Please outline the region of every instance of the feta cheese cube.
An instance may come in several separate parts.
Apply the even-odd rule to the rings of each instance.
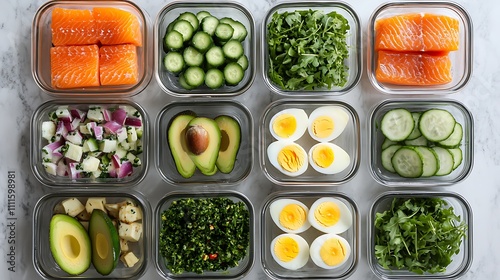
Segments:
[[[116,140],[104,139],[100,144],[100,150],[103,152],[109,153],[117,150],[117,142]]]
[[[92,172],[97,171],[99,167],[100,161],[98,158],[92,156],[88,156],[90,157],[85,158],[82,163],[83,170],[87,172]]]
[[[101,108],[97,106],[97,107],[90,108],[87,113],[87,118],[90,120],[98,122],[102,122],[104,119],[104,117]]]
[[[56,136],[55,135],[56,130],[56,126],[54,122],[52,121],[44,121],[42,124],[42,137],[48,141],[51,141],[52,137]]]
[[[138,138],[137,135],[135,127],[130,126],[128,127],[127,128],[127,138],[129,143],[137,141]]]
[[[123,127],[117,130],[117,134],[116,134],[118,142],[122,142],[127,139],[128,135],[127,136],[127,131],[125,127]]]
[[[130,223],[138,221],[142,219],[142,213],[140,208],[135,206],[130,205],[126,205],[119,208],[119,220],[122,222],[126,223]]]
[[[74,217],[81,213],[81,212],[85,210],[85,208],[83,204],[76,198],[68,198],[61,203],[64,208],[65,213],[69,215],[70,216]]]
[[[120,239],[120,248],[121,252],[125,252],[129,251],[128,241],[121,238]]]
[[[118,218],[118,215],[120,206],[117,204],[106,204],[104,205],[107,211],[108,211],[108,215],[115,218]]]
[[[106,212],[106,210],[104,206],[106,203],[106,198],[104,197],[90,197],[92,198],[88,198],[85,208],[88,213],[91,214],[94,209],[99,209],[105,212]]]
[[[124,223],[120,223],[118,228],[119,236],[125,240],[132,242],[137,242],[141,237],[143,229],[142,227],[142,223],[139,223],[135,222],[130,224]]]
[[[124,264],[127,267],[133,267],[139,260],[135,255],[133,252],[128,252],[124,254],[121,255],[120,259]]]
[[[76,145],[70,142],[66,142],[67,148],[64,154],[65,157],[70,159],[76,162],[78,162],[80,161],[83,154],[83,150],[81,146]]]

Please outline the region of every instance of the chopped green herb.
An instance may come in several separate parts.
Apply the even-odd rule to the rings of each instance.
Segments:
[[[376,214],[375,225],[375,255],[380,265],[386,269],[406,269],[419,274],[444,272],[452,260],[452,256],[459,253],[461,244],[465,238],[467,226],[448,204],[445,200],[438,198],[415,198],[405,199],[397,198],[392,201],[391,208],[385,212]]]

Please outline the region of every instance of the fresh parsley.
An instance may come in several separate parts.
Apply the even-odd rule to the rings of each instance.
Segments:
[[[444,272],[452,260],[452,256],[459,253],[461,244],[465,238],[467,226],[454,212],[453,208],[448,206],[447,202],[440,198],[395,198],[392,202],[390,209],[381,213],[376,213],[375,225],[375,255],[380,265],[386,269],[406,269],[419,274]]]
[[[278,86],[286,90],[312,90],[325,87],[329,89],[335,86],[344,86],[347,81],[348,67],[345,62],[349,54],[346,38],[350,27],[347,19],[334,11],[326,14],[321,11],[308,9],[300,11],[278,13],[274,13],[270,22],[267,27],[268,37],[267,41],[269,52],[269,77]]]

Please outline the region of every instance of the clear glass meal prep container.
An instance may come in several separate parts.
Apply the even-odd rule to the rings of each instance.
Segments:
[[[257,241],[255,236],[256,232],[255,229],[256,221],[253,206],[250,200],[242,194],[238,192],[229,190],[205,190],[198,191],[175,191],[169,193],[159,201],[154,214],[155,232],[155,240],[154,244],[155,248],[154,254],[155,258],[156,268],[159,274],[166,279],[240,279],[247,275],[251,269],[255,260],[255,244]],[[161,216],[164,211],[168,209],[174,201],[188,198],[195,199],[216,198],[223,197],[228,198],[235,202],[243,202],[249,212],[249,246],[247,249],[247,254],[243,259],[239,261],[238,265],[225,271],[207,271],[202,274],[198,274],[191,272],[186,272],[179,274],[173,274],[167,267],[166,259],[160,255],[159,244],[159,234],[161,227]]]
[[[452,192],[424,191],[413,190],[411,191],[391,191],[380,194],[374,201],[370,209],[367,220],[367,230],[368,234],[367,243],[368,264],[373,273],[380,279],[386,280],[393,279],[457,279],[463,276],[471,266],[473,258],[473,215],[471,207],[467,201],[461,195]],[[453,262],[446,268],[446,272],[433,274],[425,273],[421,275],[405,270],[388,270],[382,267],[378,262],[375,256],[374,249],[376,231],[374,225],[376,213],[381,213],[390,209],[393,198],[440,198],[446,201],[450,207],[453,207],[455,213],[467,225],[466,236],[461,245],[459,254],[452,256]]]
[[[384,101],[378,104],[371,112],[369,124],[369,143],[370,147],[369,156],[370,173],[377,182],[383,185],[396,188],[421,186],[419,187],[427,187],[446,186],[453,185],[467,178],[472,170],[474,152],[473,145],[474,123],[472,115],[468,109],[460,102],[452,100],[445,100],[439,99],[435,100],[423,99],[394,99]],[[460,147],[462,151],[463,159],[461,164],[449,174],[444,176],[435,176],[415,178],[404,178],[394,173],[389,172],[382,166],[381,159],[381,146],[385,138],[379,128],[384,114],[390,110],[398,108],[407,108],[410,112],[417,111],[424,111],[433,108],[448,110],[463,127],[463,139]]]
[[[149,164],[150,128],[148,115],[142,106],[135,102],[127,100],[102,100],[94,101],[79,99],[50,100],[40,105],[36,111],[32,115],[30,126],[31,138],[30,151],[31,167],[34,175],[39,181],[50,188],[63,190],[72,187],[77,187],[95,189],[102,187],[110,188],[111,187],[131,187],[140,183],[145,177],[147,173]],[[141,161],[141,165],[133,168],[132,175],[122,178],[84,178],[72,179],[67,176],[58,176],[52,175],[47,172],[42,164],[42,148],[49,142],[42,138],[42,123],[49,120],[49,113],[55,110],[60,106],[65,106],[74,107],[83,110],[95,105],[107,107],[129,106],[135,109],[141,115],[143,128],[142,140],[143,152],[138,156]]]
[[[257,52],[255,22],[251,13],[243,4],[232,1],[175,1],[168,3],[158,14],[154,26],[154,44],[155,76],[161,89],[171,95],[177,97],[196,97],[237,96],[249,89],[253,82],[256,74]],[[190,90],[186,90],[180,86],[177,76],[167,72],[163,64],[163,59],[166,53],[163,47],[163,40],[168,24],[175,20],[180,14],[188,11],[194,13],[201,11],[207,11],[212,15],[218,18],[229,17],[242,23],[247,30],[248,34],[243,43],[244,53],[247,57],[249,62],[249,67],[246,69],[244,79],[236,86],[224,86],[218,89],[214,90],[204,86]]]
[[[137,94],[144,90],[151,80],[152,74],[152,51],[150,46],[152,41],[150,27],[151,23],[148,14],[133,2],[125,0],[123,1],[77,1],[50,1],[41,6],[36,13],[33,20],[32,31],[32,53],[31,65],[33,77],[36,83],[42,90],[55,97],[79,97],[98,98],[129,97]],[[50,48],[52,47],[51,22],[52,11],[56,8],[77,9],[87,9],[91,10],[94,7],[112,7],[121,9],[129,12],[137,17],[141,26],[142,38],[142,47],[137,47],[138,69],[138,82],[133,85],[103,86],[82,88],[62,89],[56,88],[51,85],[51,73]]]
[[[281,191],[270,194],[265,200],[260,213],[261,233],[261,262],[265,273],[273,279],[347,279],[356,270],[360,256],[360,222],[361,218],[358,207],[355,201],[343,193],[328,191],[295,191],[289,192],[285,191]],[[270,207],[273,202],[282,199],[294,199],[303,203],[310,208],[314,201],[323,197],[332,197],[337,199],[346,204],[352,215],[353,222],[350,228],[345,232],[338,234],[347,240],[351,247],[351,254],[348,259],[344,264],[337,268],[327,270],[316,266],[310,258],[305,266],[297,270],[289,270],[282,267],[273,259],[270,250],[270,245],[273,239],[284,232],[276,226],[271,216]],[[324,233],[312,227],[307,230],[298,234],[304,238],[310,246],[314,239]]]
[[[449,1],[405,1],[403,2],[391,2],[383,4],[376,9],[371,16],[368,23],[367,38],[367,71],[368,77],[371,83],[375,88],[383,93],[395,95],[408,94],[448,94],[457,92],[464,88],[470,79],[472,74],[473,30],[472,21],[470,15],[462,6],[457,3]],[[445,15],[459,20],[459,49],[449,53],[452,64],[452,80],[449,84],[430,86],[406,86],[389,84],[380,82],[376,79],[375,74],[378,56],[374,49],[375,27],[375,23],[379,19],[403,14],[408,13],[428,13]]]
[[[362,41],[361,22],[358,16],[354,10],[348,3],[341,1],[332,1],[321,0],[317,1],[288,1],[276,4],[265,15],[262,23],[261,32],[261,69],[263,77],[265,83],[273,92],[283,96],[303,97],[310,96],[336,96],[344,94],[350,91],[357,85],[361,78],[362,68]],[[267,25],[271,22],[273,14],[277,13],[290,12],[298,10],[320,10],[325,13],[336,12],[346,18],[350,27],[346,40],[348,46],[349,56],[344,63],[349,67],[347,81],[345,85],[341,87],[323,88],[312,90],[289,90],[283,89],[274,83],[270,78],[268,74],[269,68],[269,50],[267,42],[268,38]]]
[[[48,194],[40,198],[36,204],[33,211],[33,250],[32,259],[35,269],[40,276],[46,279],[132,279],[138,279],[146,272],[150,256],[151,236],[152,232],[151,219],[151,208],[145,197],[133,191],[128,191],[125,193],[116,191],[84,192],[72,191],[60,193],[54,193]],[[136,255],[139,260],[133,267],[127,268],[120,260],[117,266],[109,276],[103,276],[98,273],[92,265],[82,274],[75,276],[70,275],[61,269],[57,264],[52,256],[49,241],[49,226],[56,205],[68,198],[78,198],[85,206],[86,199],[92,197],[105,197],[107,203],[117,203],[127,200],[134,202],[137,206],[141,208],[143,217],[141,221],[143,225],[143,231],[141,239],[137,242],[128,242],[130,250]]]

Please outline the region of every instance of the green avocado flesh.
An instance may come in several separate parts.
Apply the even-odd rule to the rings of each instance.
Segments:
[[[72,275],[78,275],[84,272],[89,268],[91,261],[91,243],[87,232],[80,222],[68,215],[64,214],[56,214],[51,219],[49,232],[50,248],[53,256],[56,262],[62,270]]]
[[[89,224],[89,234],[92,246],[92,262],[97,272],[103,275],[108,275],[114,270],[118,262],[120,254],[119,236],[116,228],[107,214],[103,211],[99,209],[93,209]]]
[[[180,175],[185,178],[190,178],[194,173],[196,169],[196,166],[188,154],[188,149],[186,145],[186,129],[190,121],[196,117],[191,114],[187,113],[183,113],[176,116],[172,121],[168,129],[168,141],[173,158],[177,169]]]
[[[197,126],[203,128],[208,134],[208,145],[204,151],[199,154],[194,154],[190,150],[188,154],[198,169],[204,174],[210,174],[214,172],[215,164],[219,154],[219,150],[221,141],[221,133],[219,128],[216,122],[212,119],[204,117],[197,117],[189,121],[188,128]]]
[[[239,123],[232,117],[223,115],[216,118],[215,117],[215,121],[218,125],[221,132],[221,143],[218,157],[216,163],[217,169],[223,173],[229,173],[233,170],[236,159],[237,154],[239,150],[241,138],[241,131]]]

